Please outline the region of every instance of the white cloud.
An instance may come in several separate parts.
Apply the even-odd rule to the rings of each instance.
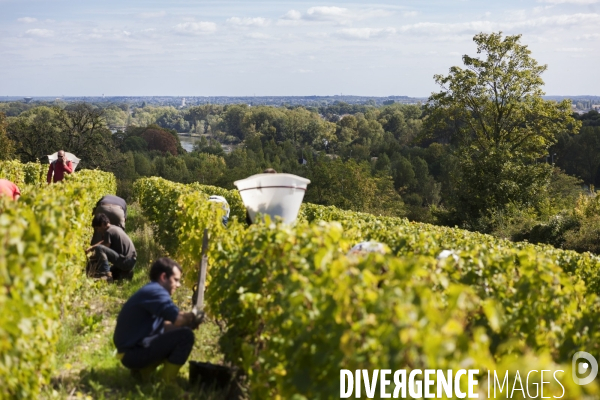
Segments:
[[[419,13],[415,11],[406,11],[408,12],[404,12],[401,14],[405,17],[410,18],[418,16]]]
[[[329,6],[318,6],[309,8],[304,15],[296,10],[290,10],[278,20],[277,25],[298,25],[301,21],[314,22],[333,22],[341,24],[348,24],[354,21],[376,18],[389,17],[392,13],[388,11],[380,9],[350,9],[341,7]],[[409,17],[417,14],[408,13]]]
[[[302,16],[302,15],[299,11],[295,10],[291,9],[293,10],[288,11],[285,15],[281,17],[281,19],[290,20],[300,20]]]
[[[141,13],[140,12],[139,17],[144,18],[158,18],[166,16],[166,12],[163,10],[164,11],[152,12],[147,12]]]
[[[528,18],[516,21],[509,21],[499,22],[484,20],[456,23],[438,23],[424,22],[402,26],[399,31],[405,33],[427,36],[437,36],[445,34],[457,35],[464,34],[475,34],[481,32],[505,31],[518,30],[522,32],[523,30],[538,31],[545,34],[549,30],[555,30],[558,28],[577,27],[582,29],[586,26],[592,28],[600,24],[600,14],[592,13],[587,14],[579,13],[577,14],[565,14],[546,17]]]
[[[579,13],[575,14],[567,14],[548,17],[541,17],[513,24],[516,27],[539,27],[548,26],[552,27],[557,26],[580,26],[581,24],[590,23],[595,24],[600,23],[600,14],[592,13],[587,14],[583,13]]]
[[[32,23],[37,22],[37,20],[36,18],[28,17],[24,17],[22,18],[18,18],[17,20],[18,22],[27,23]]]
[[[347,28],[336,31],[337,36],[348,39],[357,39],[366,40],[374,38],[378,38],[388,36],[397,32],[394,28],[376,29],[378,28]]]
[[[345,8],[335,7],[329,7],[323,6],[321,7],[312,7],[308,9],[306,15],[305,19],[318,20],[333,20],[338,19],[342,17],[347,17],[349,14],[349,10]]]
[[[54,36],[54,31],[46,29],[30,29],[25,32],[27,35],[37,37],[50,37]]]
[[[599,33],[595,33],[593,34],[584,34],[580,36],[577,37],[576,40],[595,40],[600,39],[600,35]]]
[[[227,19],[227,23],[232,25],[239,26],[250,26],[265,27],[270,24],[270,20],[265,18],[260,17],[252,18],[245,18],[234,17]]]
[[[298,73],[304,74],[311,73],[313,72],[313,70],[305,69],[304,69],[298,69],[293,72]]]
[[[574,47],[570,48],[558,48],[554,51],[561,52],[578,53],[590,51],[590,49]]]
[[[176,32],[183,35],[199,35],[203,34],[212,33],[216,31],[216,24],[212,22],[191,22],[181,23],[173,27]]]
[[[489,21],[473,21],[471,22],[452,24],[435,23],[425,22],[402,26],[400,29],[401,32],[422,34],[431,35],[438,35],[444,33],[455,33],[470,32],[468,33],[487,32],[492,31],[496,29],[496,25]]]
[[[272,37],[269,35],[257,32],[253,32],[246,35],[245,36],[252,39],[259,39],[263,40],[267,39],[271,39]]]
[[[600,2],[600,0],[538,0],[538,2],[554,4],[576,4],[585,5],[594,4]]]

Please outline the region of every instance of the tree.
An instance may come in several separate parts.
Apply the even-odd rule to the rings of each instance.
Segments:
[[[168,132],[161,129],[151,128],[146,130],[140,135],[147,143],[149,151],[156,150],[165,153],[169,153],[176,156],[178,153],[177,144],[177,139],[173,135]]]
[[[246,114],[249,110],[247,105],[243,104],[241,105],[236,105],[226,106],[224,110],[223,119],[223,123],[225,132],[229,135],[234,136],[244,141],[246,133],[243,126],[244,118]]]
[[[0,160],[6,160],[12,158],[14,150],[14,146],[12,142],[7,135],[7,127],[8,125],[6,117],[4,113],[0,112]]]
[[[15,145],[15,152],[22,162],[33,162],[40,159],[46,155],[58,150],[62,147],[62,142],[61,133],[57,125],[56,109],[42,106],[24,112],[17,117],[11,118],[8,124],[8,135]]]
[[[331,205],[346,209],[390,216],[404,216],[405,208],[401,197],[394,189],[393,182],[390,176],[386,174],[380,174],[373,176],[369,162],[357,163],[353,158],[344,163],[340,158],[331,161],[324,157],[320,157],[315,163],[310,163],[307,177],[311,180],[305,196],[305,201],[318,204]]]
[[[156,124],[163,128],[175,130],[177,132],[188,132],[190,128],[190,123],[184,119],[180,112],[173,107],[167,107],[163,112],[156,120]]]
[[[454,65],[447,76],[436,75],[435,80],[442,88],[441,92],[432,94],[426,107],[428,132],[433,135],[437,130],[450,131],[458,160],[458,174],[453,177],[455,190],[449,201],[451,209],[457,217],[469,227],[486,230],[476,222],[493,210],[499,210],[512,203],[535,207],[547,193],[552,167],[543,163],[535,163],[536,159],[543,157],[561,132],[576,132],[580,124],[572,118],[570,102],[566,100],[560,103],[542,100],[542,74],[548,66],[538,64],[531,56],[527,46],[519,43],[521,35],[503,37],[500,32],[490,34],[480,33],[474,37],[478,54],[483,54],[482,58],[463,55],[464,69]]]
[[[100,167],[112,171],[115,166],[111,165],[115,162],[107,160],[116,154],[111,132],[107,127],[104,111],[85,103],[77,103],[64,109],[54,108],[56,115],[56,124],[60,134],[60,145],[59,147],[76,155],[81,159],[80,168],[95,168]],[[59,148],[54,149],[46,149],[52,152],[59,150]]]

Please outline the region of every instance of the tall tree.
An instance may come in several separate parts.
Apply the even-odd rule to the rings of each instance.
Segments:
[[[12,158],[14,150],[14,146],[12,142],[7,135],[7,127],[8,125],[6,117],[4,113],[0,112],[0,160],[6,160]]]
[[[543,157],[561,132],[576,132],[581,125],[571,117],[570,100],[559,103],[542,99],[542,73],[547,69],[547,65],[540,65],[530,55],[530,49],[520,43],[521,35],[503,37],[501,32],[489,34],[481,33],[474,37],[479,57],[463,56],[464,68],[453,66],[448,76],[436,75],[434,80],[442,87],[442,91],[431,95],[426,110],[429,115],[427,126],[430,133],[449,130],[457,146],[456,151],[459,162],[459,173],[453,177],[455,190],[449,202],[455,215],[469,226],[478,229],[487,229],[480,225],[480,219],[492,211],[502,209],[509,203],[536,205],[547,191],[551,170],[549,165],[534,162],[538,158]]]
[[[77,155],[81,160],[80,166],[83,168],[93,168],[100,167],[107,168],[108,164],[107,159],[114,155],[113,152],[115,150],[111,132],[106,125],[104,110],[97,108],[85,103],[78,103],[62,109],[55,108],[57,126],[60,132],[61,147]],[[53,149],[54,152],[59,149]]]

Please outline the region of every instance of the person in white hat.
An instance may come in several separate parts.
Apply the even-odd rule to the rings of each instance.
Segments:
[[[222,222],[225,227],[227,227],[227,225],[230,213],[230,209],[229,205],[227,201],[224,197],[217,195],[211,195],[209,198],[209,202],[221,203],[223,209],[225,212],[225,214],[222,219]]]

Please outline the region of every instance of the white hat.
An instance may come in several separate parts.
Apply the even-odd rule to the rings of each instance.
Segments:
[[[227,201],[224,197],[216,195],[212,195],[209,197],[209,201],[223,204],[222,208],[226,211],[226,216],[228,219],[230,212],[230,210],[229,205]]]
[[[459,256],[452,250],[451,250],[446,249],[441,252],[440,252],[436,258],[438,260],[443,260],[449,257],[451,257],[455,260],[453,261],[457,261],[459,260]]]
[[[373,253],[386,254],[388,251],[387,247],[383,244],[378,242],[372,241],[364,242],[359,243],[352,247],[348,254],[349,255],[365,255],[369,253]]]

